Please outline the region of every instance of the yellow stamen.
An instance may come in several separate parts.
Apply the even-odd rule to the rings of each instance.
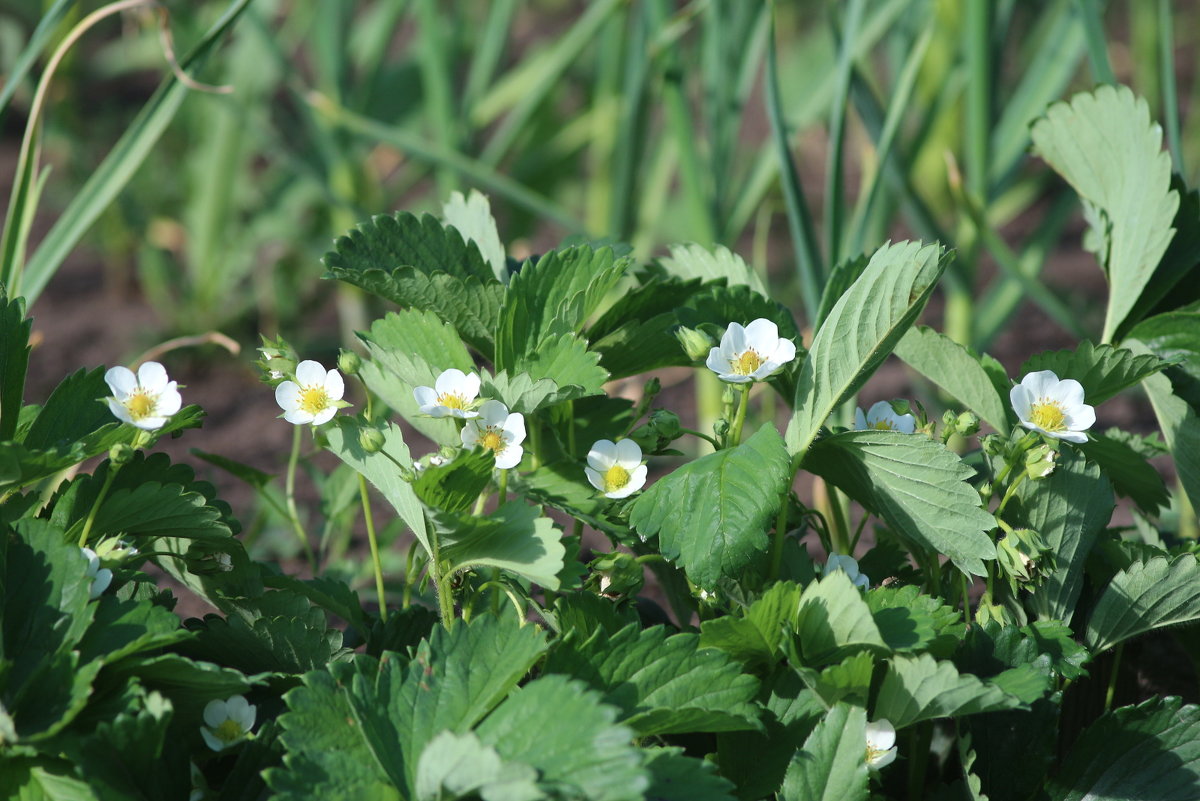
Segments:
[[[880,419],[870,426],[876,430],[895,430],[895,428],[891,421],[887,419]]]
[[[604,484],[605,492],[614,492],[623,488],[629,483],[630,475],[628,471],[619,465],[615,464],[604,473]]]
[[[447,408],[461,410],[466,409],[466,403],[462,396],[454,393],[445,393],[437,397],[437,403],[442,406]]]
[[[1041,429],[1048,432],[1059,431],[1066,429],[1065,418],[1065,413],[1061,405],[1058,401],[1043,398],[1031,405],[1030,417],[1032,422]]]
[[[494,429],[489,428],[479,439],[479,444],[485,449],[498,453],[504,446],[502,435]]]
[[[752,375],[765,361],[755,350],[751,348],[736,356],[731,362],[731,366],[734,373],[738,375]]]
[[[302,388],[299,396],[298,405],[299,409],[309,414],[315,415],[326,409],[329,405],[329,396],[323,386],[310,386]]]
[[[227,719],[213,730],[214,736],[219,740],[225,743],[229,743],[238,740],[244,736],[244,730],[238,722],[232,719]]]
[[[134,420],[140,420],[153,414],[156,406],[156,397],[146,393],[142,390],[138,389],[126,400],[125,405],[131,416]]]

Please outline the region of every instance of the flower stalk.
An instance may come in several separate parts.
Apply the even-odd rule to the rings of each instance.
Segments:
[[[369,498],[366,481],[362,474],[358,474],[358,482],[364,518],[372,560],[381,621],[387,622],[387,609],[385,587],[380,553]]]
[[[289,520],[306,556],[311,569],[315,574],[316,568],[316,561],[304,527],[300,520],[295,499],[295,479],[301,446],[302,426],[294,425],[293,442],[288,464],[285,487],[286,502]]]

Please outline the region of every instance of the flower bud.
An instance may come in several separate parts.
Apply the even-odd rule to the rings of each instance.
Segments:
[[[955,425],[958,433],[963,436],[971,436],[977,433],[980,428],[980,422],[979,417],[968,410],[958,415]]]
[[[681,435],[681,427],[680,420],[677,414],[668,410],[662,409],[657,409],[650,416],[650,422],[656,432],[659,436],[668,440],[673,440],[677,438]]]
[[[340,351],[338,359],[338,367],[345,375],[356,375],[361,368],[362,364],[361,357],[355,352],[344,349]]]
[[[1047,444],[1044,443],[1027,451],[1025,455],[1025,470],[1030,479],[1040,479],[1050,475],[1055,469],[1058,453]]]
[[[702,331],[681,326],[674,333],[683,350],[692,361],[699,361],[706,359],[712,348],[716,346],[716,342]]]
[[[110,448],[108,456],[111,463],[116,466],[120,466],[126,464],[132,460],[136,451],[132,446],[126,443],[117,443]]]
[[[359,443],[361,448],[368,453],[377,453],[383,449],[385,442],[385,437],[383,432],[377,428],[370,427],[361,429],[359,433]]]
[[[281,338],[271,340],[263,336],[263,343],[258,349],[261,358],[255,362],[262,372],[262,381],[273,387],[286,380],[293,379],[299,358],[291,347]]]
[[[591,562],[590,566],[595,576],[599,576],[598,587],[601,593],[611,596],[622,597],[635,594],[641,589],[644,579],[644,571],[642,565],[632,555],[621,552],[614,552],[601,555]]]

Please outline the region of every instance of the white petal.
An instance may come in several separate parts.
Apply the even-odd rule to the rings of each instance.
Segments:
[[[870,766],[878,770],[891,764],[896,759],[897,751],[896,747],[891,747],[877,756],[870,762]]]
[[[325,408],[313,416],[312,423],[314,425],[321,425],[327,422],[333,418],[337,411],[337,407],[331,405]]]
[[[640,465],[631,471],[629,481],[626,486],[627,494],[631,494],[640,490],[645,484],[648,474],[648,469],[646,465]]]
[[[591,467],[585,467],[584,470],[589,483],[598,490],[603,492],[605,488],[603,475],[599,472]]]
[[[453,415],[454,410],[442,405],[434,403],[434,404],[420,407],[419,411],[435,418],[442,418]]]
[[[904,415],[893,415],[893,422],[896,430],[906,434],[911,434],[915,432],[915,417],[909,413]]]
[[[782,367],[782,363],[774,360],[768,359],[761,364],[751,375],[752,380],[763,380],[772,375]]]
[[[866,740],[869,746],[877,750],[883,751],[891,748],[895,745],[896,733],[892,724],[886,718],[877,721],[869,722],[866,726]]]
[[[256,706],[247,704],[245,708],[241,711],[236,719],[245,731],[249,732],[253,728],[256,718]]]
[[[330,370],[325,377],[323,386],[328,397],[332,400],[342,400],[345,389],[343,377],[338,370]]]
[[[606,439],[595,441],[587,456],[587,464],[592,468],[598,471],[606,471],[616,463],[617,457],[617,451],[615,443]]]
[[[97,572],[96,576],[91,585],[89,592],[89,598],[93,600],[100,597],[110,584],[113,576],[111,570],[103,568]]]
[[[1057,432],[1046,432],[1051,436],[1069,442],[1080,444],[1087,442],[1088,438],[1086,434],[1082,432],[1062,431]]]
[[[109,397],[105,399],[113,415],[123,422],[132,424],[133,420],[128,410],[117,398]]]
[[[159,394],[157,399],[155,411],[158,415],[169,417],[173,415],[179,411],[182,404],[181,394],[177,391],[177,382],[170,382]]]
[[[474,401],[478,396],[481,386],[481,377],[475,373],[471,373],[466,376],[461,386],[461,393],[463,398],[469,402]]]
[[[1077,381],[1073,379],[1066,379],[1059,382],[1054,391],[1053,397],[1061,402],[1065,410],[1070,411],[1075,407],[1083,405],[1084,399],[1084,390],[1081,384]]]
[[[1010,390],[1010,403],[1013,409],[1022,423],[1027,423],[1030,419],[1033,401],[1035,396],[1031,392],[1024,384],[1019,384],[1014,386]]]
[[[486,425],[498,427],[503,427],[507,420],[509,415],[509,410],[505,404],[496,400],[489,400],[484,402],[478,411],[479,417]]]
[[[854,426],[855,430],[867,430],[868,428],[866,417],[861,407],[856,407],[855,416],[855,422]]]
[[[1022,378],[1021,385],[1028,389],[1033,399],[1050,396],[1059,382],[1057,375],[1051,370],[1031,372]]]
[[[160,429],[165,425],[169,418],[158,416],[154,417],[144,417],[131,423],[137,428],[150,431]]]
[[[769,359],[781,365],[785,364],[791,361],[795,358],[797,350],[795,344],[792,340],[784,338],[779,340],[773,351],[769,353]]]
[[[288,422],[297,425],[309,424],[313,422],[313,415],[309,412],[298,409],[287,409],[282,417]]]
[[[502,427],[505,432],[511,436],[504,438],[514,445],[520,444],[526,438],[526,430],[523,415],[518,412],[508,415]]]
[[[297,365],[295,373],[297,383],[302,386],[306,387],[313,386],[323,386],[326,378],[327,372],[323,366],[318,362],[314,360],[304,360]]]
[[[631,439],[622,439],[615,443],[616,462],[628,472],[641,464],[642,456],[642,452],[640,447],[637,442]]]
[[[496,454],[495,467],[502,469],[508,469],[516,467],[521,461],[523,454],[523,448],[517,444],[509,444]]]
[[[293,410],[297,407],[299,400],[301,391],[299,385],[291,381],[285,381],[277,385],[275,391],[275,399],[278,405],[285,411]]]
[[[225,744],[214,736],[209,730],[209,728],[201,727],[200,731],[203,738],[208,747],[217,752],[224,750]]]
[[[203,714],[203,718],[205,722],[209,727],[216,728],[228,718],[226,706],[226,702],[222,700],[211,700],[205,707]]]
[[[122,366],[116,366],[106,372],[104,379],[116,397],[122,400],[138,388],[137,379],[132,371]]]
[[[728,356],[722,352],[722,348],[718,347],[712,347],[706,360],[706,366],[711,370],[719,375],[729,372],[730,364]]]
[[[165,388],[169,380],[165,368],[159,362],[149,361],[140,366],[137,373],[138,383],[142,388],[151,392],[158,392]]]
[[[1094,407],[1081,403],[1078,407],[1068,409],[1064,422],[1067,428],[1072,431],[1085,431],[1095,424],[1096,419]]]
[[[448,411],[449,415],[461,419],[466,419],[478,417],[478,413],[479,412],[461,409],[448,409],[445,407],[438,407]]]
[[[753,348],[761,355],[765,356],[772,353],[777,347],[779,342],[778,327],[774,322],[764,318],[758,318],[753,321],[745,328],[746,338],[749,346]]]
[[[460,433],[460,438],[464,446],[468,448],[473,448],[477,446],[481,435],[480,428],[475,420],[470,420],[464,426]]]
[[[734,383],[738,384],[752,382],[755,378],[750,375],[744,375],[729,373],[718,373],[718,378],[723,381],[730,383]]]
[[[746,350],[748,346],[748,340],[745,329],[738,323],[731,321],[722,337],[720,344],[720,348],[723,354],[726,358],[742,352]]]
[[[438,405],[437,401],[438,395],[434,388],[426,386],[419,386],[413,388],[413,396],[422,413],[431,414],[430,409]]]
[[[459,394],[461,392],[466,376],[462,371],[455,368],[450,368],[440,373],[435,382],[435,389],[438,395],[449,393]]]

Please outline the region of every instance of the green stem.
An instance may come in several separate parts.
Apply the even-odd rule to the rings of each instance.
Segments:
[[[924,721],[913,728],[910,737],[909,757],[908,798],[912,801],[919,801],[926,797],[924,791],[926,770],[929,762],[929,754],[932,737],[932,721]]]
[[[434,589],[438,600],[441,621],[448,630],[454,626],[455,616],[453,598],[448,575],[443,575],[440,557],[440,548],[437,535],[427,518],[427,529],[430,533],[430,545],[432,549],[429,564],[429,573],[434,585]]]
[[[302,430],[300,425],[295,425],[294,430],[293,442],[286,477],[285,493],[288,515],[295,533],[301,544],[313,574],[317,573],[315,557],[309,543],[307,534],[299,518],[295,497],[295,478],[301,444]]]
[[[680,427],[681,433],[687,434],[701,438],[711,444],[714,449],[719,449],[719,443],[714,438],[695,430]]]
[[[358,480],[361,500],[373,565],[381,621],[387,622],[387,614],[386,597],[382,566],[373,518],[365,478],[359,473]]]
[[[730,434],[730,444],[733,448],[740,444],[742,431],[744,425],[748,403],[750,390],[752,386],[752,382],[747,382],[740,385],[741,397]]]
[[[79,547],[85,547],[99,509],[111,486],[120,466],[110,462],[104,482],[90,509],[78,542]]]
[[[499,505],[502,506],[507,502],[508,469],[500,469],[499,472],[498,487]]]
[[[970,599],[969,595],[970,587],[970,581],[968,575],[964,572],[960,573],[962,583],[962,601],[963,619],[964,623],[969,623],[970,617]]]
[[[1000,515],[1003,511],[1009,501],[1028,475],[1027,471],[1022,471],[1013,481],[1007,489],[996,511],[996,515]]]
[[[411,605],[412,593],[412,588],[414,584],[413,575],[417,549],[420,545],[419,540],[414,540],[407,551],[404,579],[404,584],[402,594],[402,609],[406,609]]]
[[[568,455],[571,460],[577,459],[575,422],[574,407],[574,403],[571,399],[567,404],[568,432],[567,430],[568,450]]]
[[[1123,653],[1124,642],[1116,646],[1111,670],[1105,696],[1104,711],[1108,712],[1111,708],[1115,693],[1116,685]]]

